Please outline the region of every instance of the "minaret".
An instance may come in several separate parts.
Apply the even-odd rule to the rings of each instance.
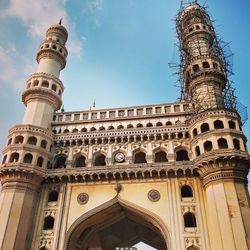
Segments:
[[[178,14],[177,21],[177,31],[180,42],[181,54],[182,55],[181,70],[180,74],[184,82],[186,95],[194,102],[196,110],[198,112],[209,109],[223,107],[224,103],[223,96],[223,91],[227,82],[226,67],[221,48],[216,35],[210,18],[206,11],[194,2]]]
[[[42,43],[37,54],[37,58],[38,65],[37,72],[31,75],[27,81],[25,91],[23,92],[22,99],[26,107],[23,123],[12,128],[9,132],[7,145],[3,150],[3,159],[0,168],[0,178],[2,185],[2,191],[0,197],[0,219],[1,223],[0,234],[0,249],[5,250],[13,249],[20,250],[30,249],[34,219],[36,216],[41,183],[52,158],[53,138],[53,134],[50,129],[53,118],[54,112],[59,109],[62,103],[61,98],[63,91],[63,85],[59,78],[60,72],[66,65],[67,50],[65,46],[68,34],[66,29],[60,23],[50,26],[46,33],[46,38]]]
[[[194,104],[194,115],[189,119],[191,139],[190,144],[194,156],[195,168],[201,179],[203,186],[203,191],[206,198],[205,204],[210,245],[211,249],[240,250],[245,250],[250,249],[250,201],[247,189],[247,176],[249,169],[249,156],[245,145],[246,139],[241,129],[242,124],[238,113],[233,106],[227,107],[223,93],[228,83],[227,72],[227,66],[225,62],[224,56],[214,30],[212,23],[208,14],[204,8],[195,2],[189,4],[179,12],[177,19],[177,30],[180,41],[181,55],[181,66],[180,75],[184,85],[185,96]]]

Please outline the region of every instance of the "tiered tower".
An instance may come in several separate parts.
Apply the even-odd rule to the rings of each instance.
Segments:
[[[26,84],[26,88],[22,95],[22,99],[26,107],[23,123],[12,128],[9,132],[7,145],[3,151],[3,160],[0,172],[2,186],[2,190],[0,198],[1,207],[0,214],[1,227],[0,232],[0,248],[4,250],[11,249],[30,249],[34,219],[36,215],[38,196],[41,182],[45,173],[45,169],[49,166],[52,159],[53,145],[53,134],[51,131],[51,124],[55,111],[59,109],[62,103],[61,98],[63,91],[63,85],[59,78],[60,72],[65,66],[66,62],[67,52],[65,45],[68,36],[67,31],[61,24],[54,24],[47,31],[45,39],[41,45],[37,55],[38,68],[36,73],[32,74],[28,79]]]
[[[247,188],[247,177],[249,166],[248,162],[249,158],[246,150],[246,139],[241,130],[241,120],[239,115],[235,109],[235,103],[231,102],[232,105],[228,105],[228,101],[225,97],[225,92],[228,88],[227,65],[224,55],[209,16],[205,9],[197,3],[192,3],[180,11],[177,18],[177,32],[180,40],[181,56],[181,69],[180,74],[185,85],[185,96],[193,102],[194,114],[190,120],[191,146],[194,156],[195,165],[202,181],[206,197],[206,210],[208,218],[208,227],[211,249],[249,249],[250,243],[250,223],[249,198]]]

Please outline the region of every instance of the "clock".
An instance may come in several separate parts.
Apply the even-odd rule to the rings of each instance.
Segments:
[[[115,162],[120,163],[124,162],[125,159],[125,155],[121,152],[117,152],[119,153],[116,153],[114,157],[115,161]]]

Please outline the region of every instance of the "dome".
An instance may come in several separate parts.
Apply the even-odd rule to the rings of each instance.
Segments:
[[[68,33],[65,27],[59,23],[54,23],[56,24],[52,24],[48,29],[46,33],[47,34],[51,33],[52,32],[60,33],[60,34],[65,36],[65,39],[67,39],[68,35]]]

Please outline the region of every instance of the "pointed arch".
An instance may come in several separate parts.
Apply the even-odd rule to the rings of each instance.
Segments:
[[[71,225],[66,233],[64,245],[64,250],[68,250],[72,249],[72,244],[77,241],[76,235],[79,239],[79,236],[83,236],[83,233],[86,229],[89,232],[100,218],[105,213],[105,217],[109,217],[113,218],[116,213],[113,212],[123,211],[127,214],[131,214],[131,218],[135,220],[143,220],[151,225],[156,229],[164,240],[165,246],[166,244],[166,249],[171,249],[170,243],[170,235],[166,225],[159,216],[148,210],[139,206],[128,201],[123,200],[117,196],[116,197],[89,211],[82,215],[77,219]],[[110,219],[105,220],[109,221]]]

